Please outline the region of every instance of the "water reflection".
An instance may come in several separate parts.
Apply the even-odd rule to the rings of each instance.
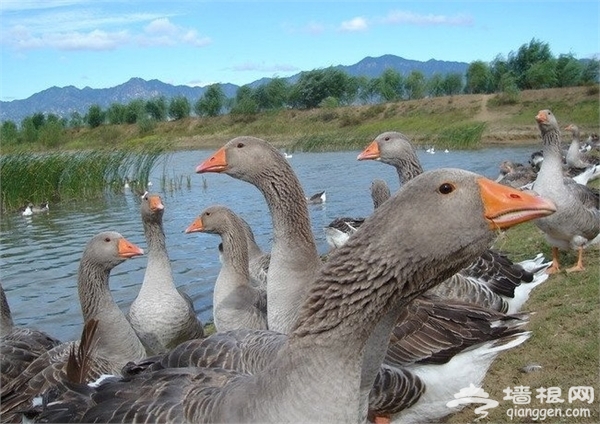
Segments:
[[[50,205],[50,213],[25,218],[18,214],[0,216],[0,236],[1,279],[17,325],[34,326],[64,340],[78,338],[82,322],[76,286],[77,268],[84,246],[93,235],[105,230],[118,231],[131,241],[146,248],[139,210],[139,197],[125,188],[122,194],[111,194],[100,200],[80,199],[75,202]],[[204,322],[211,320],[212,285],[220,268],[217,249],[219,237],[206,234],[184,234],[184,230],[203,208],[216,203],[224,204],[243,216],[252,225],[259,246],[268,251],[271,235],[270,215],[261,193],[253,186],[224,175],[213,174],[199,175],[194,173],[195,166],[213,151],[187,151],[164,156],[151,176],[151,191],[161,193],[165,205],[164,226],[176,285],[183,288],[193,299],[200,318]],[[370,161],[356,162],[357,151],[328,153],[294,153],[290,161],[308,196],[322,190],[327,190],[327,203],[309,206],[312,223],[320,254],[328,250],[322,229],[336,216],[365,216],[373,210],[368,188],[373,178],[383,178],[394,191],[399,185],[395,170],[387,165]],[[498,148],[475,151],[438,152],[432,156],[421,149],[419,156],[425,170],[441,167],[460,167],[494,178],[498,175],[498,165],[504,158],[525,163],[534,147]],[[110,282],[114,299],[126,311],[139,290],[147,259],[142,257],[129,260],[113,270]],[[163,175],[167,182],[166,189],[160,188]],[[182,188],[172,191],[170,182]]]

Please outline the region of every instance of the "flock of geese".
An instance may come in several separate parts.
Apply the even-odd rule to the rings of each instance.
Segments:
[[[319,256],[310,223],[307,198],[297,177],[284,155],[268,142],[249,136],[235,137],[197,166],[196,173],[221,173],[256,186],[264,197],[272,217],[273,237],[270,252],[263,252],[255,241],[250,225],[225,205],[210,205],[185,229],[186,233],[202,232],[219,235],[221,267],[213,292],[214,335],[206,336],[189,297],[175,287],[162,224],[165,205],[158,194],[143,193],[140,209],[146,242],[148,262],[140,291],[127,313],[120,310],[110,293],[109,276],[117,265],[146,252],[116,232],[101,232],[88,241],[79,264],[78,289],[84,323],[80,340],[63,343],[44,333],[13,325],[5,291],[1,291],[1,422],[204,422],[380,422],[417,423],[437,421],[459,409],[446,406],[462,388],[480,384],[497,354],[523,344],[531,335],[527,314],[521,310],[531,291],[561,267],[556,253],[548,263],[542,254],[517,264],[489,246],[501,231],[533,219],[554,249],[578,249],[578,262],[570,271],[583,270],[583,250],[599,238],[598,193],[564,175],[559,125],[549,110],[540,111],[536,117],[543,141],[543,160],[529,190],[509,186],[508,171],[499,183],[462,169],[447,168],[424,172],[409,138],[398,132],[384,132],[361,152],[357,160],[377,160],[396,167],[402,187],[393,195],[382,179],[372,182],[374,210],[370,216],[352,220],[339,217],[340,229],[325,260]]]

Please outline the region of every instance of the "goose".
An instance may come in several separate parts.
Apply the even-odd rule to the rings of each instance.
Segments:
[[[507,160],[500,163],[500,172],[496,182],[508,185],[515,188],[520,188],[532,183],[535,179],[538,173],[530,166],[527,166]]]
[[[249,223],[240,216],[237,216],[241,221],[245,235],[245,239],[247,243],[250,278],[253,285],[261,289],[266,290],[267,285],[267,275],[270,262],[270,253],[263,251],[256,241],[254,234]]]
[[[489,287],[508,303],[508,311],[518,311],[532,290],[547,279],[546,271],[549,266],[549,263],[539,263],[535,270],[525,272],[519,264],[515,264],[495,250],[488,250],[465,270],[461,270],[462,273],[472,278],[470,282],[461,281],[465,284],[461,289],[455,289],[452,281],[445,282],[438,289],[441,294],[442,289],[446,294],[461,295],[463,300],[475,302],[490,295],[480,293],[478,287],[472,282],[478,282]],[[396,169],[401,185],[424,172],[415,149],[407,136],[399,132],[390,131],[379,134],[358,156],[357,160],[377,160],[392,166]],[[496,299],[493,303],[499,306],[505,304],[500,299]],[[451,287],[445,287],[446,283]]]
[[[221,205],[214,205],[207,208],[186,228],[185,233],[202,232],[217,234],[222,238],[222,266],[216,280],[213,295],[213,308],[214,324],[217,331],[227,331],[241,328],[260,329],[267,329],[267,307],[266,290],[261,290],[251,285],[250,277],[246,236],[242,220],[230,209]]]
[[[316,193],[309,197],[307,197],[307,200],[308,204],[321,204],[326,202],[326,193],[325,191],[321,191],[317,193]]]
[[[46,406],[44,419],[52,420],[52,411],[65,414],[66,408],[82,422],[123,422],[135,419],[166,422],[362,422],[367,414],[362,386],[372,387],[385,353],[370,351],[371,343],[388,339],[401,313],[413,299],[469,263],[484,251],[495,236],[498,228],[505,228],[552,213],[555,207],[545,199],[499,185],[477,174],[457,169],[441,169],[428,172],[412,180],[371,215],[356,234],[344,246],[335,250],[311,281],[298,318],[280,348],[267,367],[253,374],[220,368],[170,368],[129,376],[125,379],[110,379],[94,388],[85,387],[93,394],[68,405],[56,400]],[[401,242],[408,238],[419,238],[423,243],[407,246]],[[401,207],[410,198],[412,209]]]
[[[4,289],[0,283],[0,311],[1,315],[0,328],[0,394],[4,394],[5,389],[11,381],[19,376],[27,367],[33,361],[44,353],[60,344],[60,341],[45,332],[26,327],[15,326],[13,321],[11,312]]]
[[[136,298],[131,305],[127,317],[131,325],[146,348],[148,355],[158,354],[176,346],[183,341],[204,336],[203,324],[196,317],[191,299],[182,295],[176,288],[172,272],[171,265],[166,246],[166,239],[163,227],[164,203],[159,195],[146,192],[141,197],[141,203],[140,208],[145,237],[148,248],[148,260],[141,288]]]
[[[562,160],[560,150],[561,141],[560,130],[555,116],[549,109],[539,110],[535,118],[541,133],[543,145],[544,159],[537,177],[532,188],[535,192],[552,200],[556,204],[557,212],[550,218],[538,219],[534,222],[544,234],[547,241],[552,247],[552,264],[547,270],[548,274],[560,271],[559,254],[559,249],[567,250],[572,249],[577,251],[578,257],[576,265],[567,269],[567,272],[580,271],[584,270],[583,259],[583,251],[588,245],[599,242],[600,224],[600,214],[597,201],[587,188],[579,184],[565,184],[562,172]],[[583,203],[582,192],[591,202]]]
[[[360,226],[364,222],[364,218],[339,217],[334,219],[324,228],[325,238],[327,243],[332,249],[339,247],[345,243],[348,239]],[[373,203],[375,209],[390,197],[390,191],[386,182],[380,179],[376,179],[371,184],[371,196]]]
[[[572,140],[566,155],[566,162],[567,166],[580,169],[583,168],[588,168],[591,166],[600,164],[600,158],[596,156],[582,153],[581,151],[580,130],[578,126],[574,124],[570,124],[564,128],[566,131],[570,131],[572,135]]]
[[[196,167],[196,173],[214,172],[223,173],[256,186],[264,196],[271,215],[273,228],[273,240],[267,277],[268,323],[269,329],[284,333],[288,333],[297,318],[300,307],[305,298],[309,281],[313,279],[321,264],[310,222],[307,201],[300,183],[291,166],[276,148],[264,140],[242,135],[231,140]]]
[[[96,347],[94,356],[90,358],[89,378],[94,379],[103,374],[118,374],[126,363],[143,359],[146,355],[144,348],[111,295],[109,285],[109,275],[112,269],[127,259],[144,254],[143,250],[116,232],[100,232],[89,240],[84,250],[78,269],[78,289],[84,324],[91,320],[99,320],[96,331],[99,342]],[[65,369],[71,349],[78,346],[78,341],[63,343],[46,352],[33,361],[21,375],[10,383],[8,387],[3,387],[0,409],[3,422],[20,422],[19,411],[27,406],[31,406],[34,398],[43,394],[52,384],[65,379]]]

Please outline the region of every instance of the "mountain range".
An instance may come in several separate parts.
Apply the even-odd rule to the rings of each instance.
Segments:
[[[135,99],[149,99],[159,96],[163,96],[168,99],[178,96],[185,96],[193,104],[203,95],[208,87],[194,87],[183,85],[171,85],[155,79],[147,81],[143,79],[134,77],[122,84],[110,88],[94,89],[87,87],[80,89],[73,86],[59,87],[55,86],[42,91],[22,100],[0,101],[0,121],[10,120],[16,123],[20,123],[22,119],[36,113],[53,114],[68,118],[74,112],[79,112],[82,116],[86,114],[90,106],[96,104],[105,109],[113,103],[126,104]],[[469,64],[462,62],[440,61],[432,59],[425,62],[406,59],[393,55],[384,55],[379,57],[367,57],[352,65],[339,65],[332,68],[339,69],[352,76],[364,76],[370,78],[378,77],[387,69],[393,69],[405,76],[414,71],[420,71],[428,78],[437,73],[443,75],[450,73],[465,74]],[[234,97],[239,86],[229,83],[221,83],[221,87],[226,97]],[[255,88],[269,81],[268,77],[247,84],[251,87]],[[300,73],[284,78],[292,84],[298,80]]]

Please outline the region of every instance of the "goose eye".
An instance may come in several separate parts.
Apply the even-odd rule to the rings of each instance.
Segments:
[[[438,191],[442,194],[448,194],[454,191],[454,187],[452,184],[448,183],[443,183],[438,189]]]
[[[110,242],[111,241],[110,237],[105,237],[104,241],[106,242]]]
[[[236,147],[238,148],[242,148],[244,147],[244,143],[243,142],[239,142]]]

